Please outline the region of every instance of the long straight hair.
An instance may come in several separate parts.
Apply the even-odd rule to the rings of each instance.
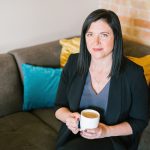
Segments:
[[[112,76],[119,73],[121,69],[121,67],[123,60],[123,45],[122,32],[120,22],[118,16],[112,11],[104,9],[99,9],[94,11],[90,14],[89,14],[85,20],[82,28],[80,46],[80,51],[77,64],[77,72],[82,75],[83,74],[87,72],[88,72],[90,64],[91,59],[91,55],[88,50],[87,47],[86,42],[85,35],[90,27],[91,24],[96,21],[102,19],[110,26],[113,32],[114,36],[114,44],[112,52],[112,65],[111,70],[109,76]]]

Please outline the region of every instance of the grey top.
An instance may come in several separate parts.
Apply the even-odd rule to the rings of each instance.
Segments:
[[[91,81],[90,73],[88,73],[87,78],[85,83],[83,92],[81,97],[80,106],[81,109],[92,108],[90,107],[99,108],[103,111],[104,114],[106,112],[108,101],[109,90],[110,84],[110,80],[101,91],[100,93],[96,94],[92,86]]]

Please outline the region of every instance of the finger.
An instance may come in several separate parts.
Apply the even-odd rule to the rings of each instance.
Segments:
[[[78,122],[74,119],[71,118],[66,120],[66,124],[69,125],[69,124],[73,126],[77,126],[78,124]]]
[[[73,133],[76,134],[79,132],[79,128],[78,130],[77,128],[73,130]]]
[[[98,129],[87,129],[85,132],[93,134],[96,134],[97,130]]]
[[[68,118],[67,117],[66,122],[75,122],[76,121],[75,118]]]
[[[80,134],[83,138],[90,139],[95,139],[96,137],[95,136],[91,136],[90,134],[90,136],[85,134],[82,132],[80,132]]]
[[[79,130],[78,128],[68,128],[75,134],[76,134],[80,131]]]
[[[66,125],[68,128],[69,129],[72,131],[78,132],[79,130],[78,126],[70,123],[66,123]]]
[[[75,126],[75,123],[68,121],[66,123],[67,126]]]
[[[67,122],[66,125],[73,128],[78,128],[78,123],[73,123]]]
[[[80,114],[76,112],[71,114],[73,115],[72,116],[77,120],[81,119],[80,118]]]
[[[86,136],[91,136],[95,135],[95,133],[91,133],[86,131],[83,131],[82,134]]]
[[[98,129],[91,129],[93,130],[90,129],[89,131],[89,129],[81,132],[83,132],[83,135],[90,137],[92,137],[96,138],[100,137],[100,133]]]

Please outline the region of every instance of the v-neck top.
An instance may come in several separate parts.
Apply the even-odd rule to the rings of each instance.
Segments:
[[[108,101],[109,90],[110,84],[110,79],[108,82],[100,92],[101,93],[96,94],[92,86],[91,81],[90,73],[88,73],[84,87],[83,92],[81,98],[80,105],[80,109],[95,108],[100,110],[104,113],[106,112]]]

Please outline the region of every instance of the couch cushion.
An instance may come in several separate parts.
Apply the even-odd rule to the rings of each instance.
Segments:
[[[150,55],[145,55],[147,56],[141,57],[140,58],[128,56],[129,59],[139,65],[143,67],[144,71],[144,74],[146,78],[148,86],[150,83]]]
[[[22,88],[21,81],[18,69],[17,68],[16,62],[15,62],[13,57],[11,55],[7,54],[0,54],[0,117],[8,114],[16,112],[22,110]]]
[[[13,55],[15,58],[19,67],[20,73],[21,71],[21,77],[22,75],[21,67],[22,63],[24,63],[31,64],[39,66],[45,66],[56,67],[60,67],[60,55],[61,47],[58,41],[53,41],[55,42],[51,42],[44,44],[38,45],[30,47],[19,49],[8,52]]]
[[[61,68],[57,68],[43,67],[35,66],[27,64],[22,64],[23,77],[24,83],[24,98],[23,109],[24,111],[28,111],[32,109],[45,108],[55,107],[54,106],[55,100],[59,82],[62,70]]]
[[[56,119],[54,112],[54,109],[36,109],[38,110],[33,110],[32,113],[39,118],[44,122],[47,124],[57,132],[58,132],[61,125],[61,122],[60,121]]]
[[[16,113],[3,118],[0,118],[0,149],[5,150],[55,150],[55,144],[57,135],[55,131],[46,124],[45,124],[42,122],[36,117],[30,113],[24,112],[19,112],[21,113]]]
[[[80,38],[78,37],[73,37],[75,38],[66,39],[62,39],[58,42],[62,45],[62,48],[60,56],[60,63],[61,67],[64,67],[67,61],[69,56],[71,55],[69,54],[79,53],[80,42]]]
[[[147,127],[144,131],[141,137],[141,138],[138,150],[150,150],[150,122],[149,120],[149,125]]]

